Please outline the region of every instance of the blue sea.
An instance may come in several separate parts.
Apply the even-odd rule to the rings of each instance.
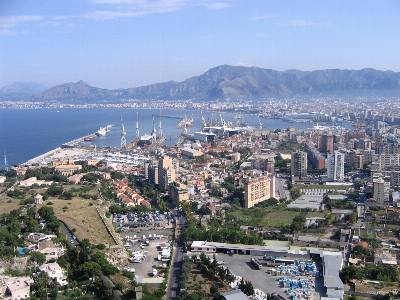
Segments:
[[[1,155],[0,164],[0,169],[4,169],[4,162],[3,153],[6,152],[8,166],[22,163],[58,147],[67,142],[96,132],[99,128],[108,125],[115,125],[105,137],[99,137],[91,143],[98,146],[104,146],[119,147],[121,142],[121,133],[120,118],[122,118],[126,133],[127,143],[135,139],[137,111],[139,114],[139,126],[140,134],[151,133],[152,129],[152,115],[155,115],[155,124],[158,136],[159,129],[160,111],[155,109],[97,108],[72,108],[64,109],[0,109],[0,151]],[[163,135],[167,136],[166,145],[175,145],[183,128],[174,128],[179,122],[179,118],[183,119],[186,113],[188,117],[195,119],[188,133],[192,133],[201,130],[200,112],[196,110],[185,110],[163,109],[162,114],[162,125]],[[313,126],[309,123],[292,123],[278,119],[272,119],[260,118],[264,128],[275,129],[290,127],[298,129],[306,129]],[[257,116],[248,116],[244,115],[242,120],[248,125],[259,128],[259,120]],[[236,123],[235,113],[222,113],[223,117],[226,121]],[[218,112],[202,112],[207,122],[212,116],[215,121]]]

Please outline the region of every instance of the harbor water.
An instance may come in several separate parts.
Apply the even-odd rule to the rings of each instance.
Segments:
[[[154,115],[155,127],[158,136],[160,124],[160,111],[156,109],[96,108],[74,108],[62,109],[6,109],[0,110],[0,153],[6,152],[8,165],[20,164],[58,147],[65,143],[95,132],[106,125],[114,125],[106,136],[97,138],[89,143],[98,147],[108,146],[113,147],[119,147],[121,142],[121,133],[120,118],[122,118],[126,133],[126,139],[128,143],[136,138],[136,126],[137,112],[139,112],[139,127],[140,135],[150,134],[153,127],[152,119]],[[186,116],[193,119],[192,127],[187,129],[189,134],[201,130],[200,110],[186,110],[166,109],[161,112],[162,117],[161,121],[162,133],[166,138],[165,145],[175,145],[183,129],[174,127]],[[299,129],[312,128],[312,123],[294,123],[280,119],[272,119],[260,118],[264,129],[278,129],[292,127]],[[259,117],[254,115],[243,115],[239,121],[259,129]],[[236,124],[238,113],[222,113],[222,117],[228,122]],[[206,121],[215,120],[219,116],[219,112],[202,111]],[[4,168],[4,159],[0,159],[0,169]]]

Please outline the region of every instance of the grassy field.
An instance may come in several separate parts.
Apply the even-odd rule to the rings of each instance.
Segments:
[[[93,244],[99,244],[101,243],[113,245],[115,244],[106,229],[96,211],[95,206],[99,204],[99,200],[84,199],[79,196],[80,194],[95,195],[97,194],[95,187],[87,186],[83,187],[72,185],[65,185],[64,189],[74,193],[74,197],[70,200],[62,200],[51,196],[44,204],[45,205],[51,202],[55,213],[58,219],[62,220],[71,228],[75,228],[76,230],[75,234],[79,239],[83,239],[87,238]],[[13,210],[17,209],[21,207],[20,203],[22,199],[26,199],[38,193],[43,194],[46,190],[46,188],[16,188],[19,190],[23,191],[24,195],[19,199],[10,198],[6,195],[2,195],[0,198],[0,214],[4,213],[8,213]]]
[[[308,212],[306,216],[306,218],[317,217],[321,217],[321,218],[325,217],[324,213],[320,212]]]
[[[295,217],[300,215],[301,213],[302,212],[292,211],[275,211],[267,214],[262,221],[261,225],[264,226],[279,227],[285,225],[290,225]]]

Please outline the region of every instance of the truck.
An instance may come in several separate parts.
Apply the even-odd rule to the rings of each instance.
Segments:
[[[251,262],[256,268],[257,269],[262,269],[262,264],[259,260],[255,258],[251,258]]]

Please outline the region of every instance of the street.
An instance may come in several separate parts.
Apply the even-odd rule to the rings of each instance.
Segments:
[[[186,254],[182,252],[183,246],[179,241],[180,232],[186,227],[186,221],[185,217],[181,216],[175,218],[176,222],[176,235],[175,239],[178,243],[173,246],[173,254],[171,262],[169,277],[167,288],[167,295],[166,300],[173,299],[179,294],[179,284],[181,276],[182,262],[183,258]],[[172,211],[175,215],[180,212],[176,210]]]

